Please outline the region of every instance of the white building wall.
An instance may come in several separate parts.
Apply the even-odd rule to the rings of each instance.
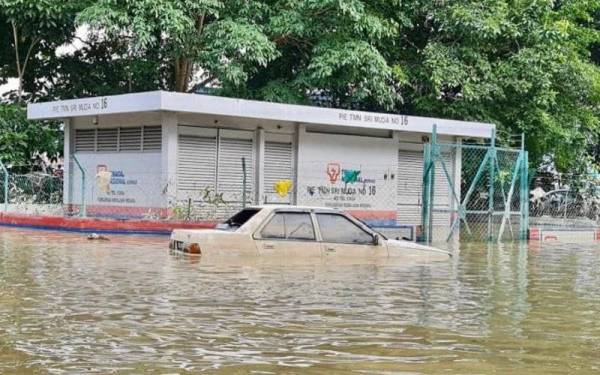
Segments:
[[[352,135],[307,132],[303,126],[299,131],[298,152],[298,195],[297,200],[298,204],[330,207],[334,207],[349,211],[377,225],[395,225],[396,211],[395,207],[396,197],[397,145],[395,138],[371,137]],[[357,178],[353,179],[353,174],[358,174]]]
[[[72,190],[72,180],[70,175],[72,172],[73,164],[72,166],[73,161],[71,157],[72,133],[72,121],[68,119],[63,121],[64,131],[64,136],[63,151],[64,159],[63,174],[64,178],[63,183],[63,204],[68,205],[72,203],[72,198],[71,194]]]
[[[256,203],[290,203],[334,207],[350,211],[376,225],[421,224],[416,222],[405,223],[399,215],[398,193],[403,174],[399,169],[399,150],[411,151],[422,158],[425,133],[374,131],[360,130],[360,134],[342,134],[350,128],[333,128],[336,134],[323,132],[328,126],[302,125],[230,117],[164,112],[102,116],[96,120],[91,117],[74,118],[66,128],[65,156],[73,151],[74,129],[158,125],[162,125],[162,150],[158,152],[78,152],[76,155],[87,172],[86,201],[93,215],[94,206],[115,209],[115,216],[125,215],[143,216],[146,211],[171,207],[179,200],[180,193],[177,188],[178,140],[182,130],[193,133],[220,129],[230,135],[242,129],[253,133],[254,153],[252,197]],[[293,154],[291,173],[293,185],[289,196],[278,198],[272,190],[272,178],[266,183],[264,171],[265,159],[264,143],[269,142],[292,142]],[[81,200],[81,178],[76,169],[71,169],[72,183],[65,182],[65,198],[76,204]],[[104,168],[115,173],[108,190],[100,187],[98,174]],[[454,159],[449,167],[455,181],[460,181],[460,168]],[[344,183],[344,172],[359,172],[357,180]],[[436,223],[450,222],[449,216],[437,214]],[[454,137],[442,136],[439,141],[451,143]],[[450,205],[451,198],[442,197],[443,204]]]
[[[78,129],[106,128],[161,125],[162,120],[159,114],[140,114],[138,115],[116,115],[97,118],[76,118],[71,122],[70,133],[69,152],[78,159],[85,173],[85,201],[88,216],[135,218],[153,218],[166,215],[167,199],[166,191],[168,178],[163,172],[164,165],[168,166],[169,158],[163,158],[162,150],[152,151],[141,151],[79,152],[75,151],[75,134]],[[82,201],[82,175],[76,163],[70,163],[71,173],[67,174],[73,181],[65,181],[65,185],[69,187],[71,204],[80,205]],[[163,128],[162,148],[165,149],[165,136]]]
[[[162,133],[162,145],[161,166],[162,180],[165,186],[166,203],[167,207],[171,207],[176,199],[177,191],[177,167],[178,133],[178,118],[176,113],[161,113]]]

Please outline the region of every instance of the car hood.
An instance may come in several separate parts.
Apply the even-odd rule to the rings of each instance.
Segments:
[[[447,259],[453,255],[450,252],[433,247],[419,244],[410,241],[387,239],[389,255],[392,256],[398,255],[403,256],[408,256],[434,258],[442,260]]]

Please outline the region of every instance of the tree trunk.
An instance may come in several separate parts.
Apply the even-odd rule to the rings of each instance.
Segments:
[[[187,92],[194,72],[194,63],[190,58],[181,56],[174,59],[174,63],[175,67],[175,91],[180,92]],[[201,36],[203,31],[205,19],[205,12],[196,17],[196,22],[195,26],[199,39]]]
[[[187,92],[192,72],[192,61],[188,58],[180,57],[175,59],[174,63],[175,65],[175,91],[180,92]]]
[[[40,38],[34,38],[32,39],[27,51],[22,66],[19,51],[19,40],[17,27],[13,20],[11,22],[13,33],[15,54],[16,64],[18,79],[18,87],[17,92],[18,98],[18,102],[21,103],[23,102],[23,80],[26,69],[33,50],[36,45],[40,40]]]
[[[20,63],[19,48],[18,37],[18,33],[17,28],[13,20],[11,23],[13,32],[14,44],[16,64],[18,79],[18,86],[17,91],[19,105],[22,103],[22,77],[23,79]]]

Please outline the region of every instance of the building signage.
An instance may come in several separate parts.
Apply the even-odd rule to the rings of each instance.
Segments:
[[[161,158],[161,153],[120,153],[116,152],[99,154],[93,153],[78,153],[77,157],[86,172],[85,200],[88,205],[99,206],[113,206],[151,208],[164,206],[165,198],[163,190],[166,183],[163,179],[160,168]],[[82,180],[76,168],[73,180],[73,201],[78,202],[81,198],[81,184]]]
[[[318,181],[310,181],[305,186],[305,201],[312,202],[328,207],[348,209],[369,209],[378,208],[378,180],[376,171],[365,171],[361,168],[353,167],[345,167],[339,163],[335,162],[329,162],[323,169],[323,177]],[[384,179],[388,178],[387,174],[384,174]]]
[[[365,125],[372,124],[384,125],[407,126],[409,125],[409,117],[404,115],[377,114],[375,113],[368,113],[338,112],[338,119],[342,121],[352,122],[357,123],[364,123]]]
[[[103,203],[124,204],[136,204],[136,198],[134,194],[132,194],[130,187],[138,185],[138,180],[136,179],[127,178],[123,170],[110,170],[107,165],[102,164],[96,166],[96,182],[98,194],[96,195],[97,202]]]
[[[106,110],[109,108],[108,99],[107,97],[102,97],[98,98],[94,98],[87,100],[83,99],[76,102],[68,103],[61,104],[60,102],[57,104],[53,104],[51,109],[52,113],[57,114],[76,114],[85,113],[91,111]]]

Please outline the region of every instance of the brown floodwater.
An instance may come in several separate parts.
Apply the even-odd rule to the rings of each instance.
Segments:
[[[112,241],[90,242],[81,234],[18,230],[0,227],[0,374],[54,373],[63,374],[97,373],[102,374],[244,373],[413,374],[539,374],[594,373],[600,372],[600,245],[466,245],[452,261],[427,265],[384,265],[286,264],[263,262],[248,264],[206,263],[199,258],[174,255],[167,250],[167,237],[110,236]]]

